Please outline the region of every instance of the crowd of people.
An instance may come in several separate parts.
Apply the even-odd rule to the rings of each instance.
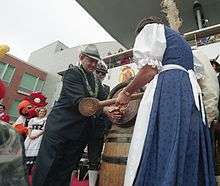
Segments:
[[[80,101],[86,97],[92,97],[101,100],[107,100],[110,89],[103,81],[108,71],[106,66],[102,61],[96,45],[90,44],[79,54],[80,66],[72,66],[64,72],[63,86],[58,100],[48,115],[45,107],[34,107],[38,114],[28,119],[26,110],[22,106],[22,122],[17,120],[17,124],[23,124],[27,128],[21,128],[21,125],[13,125],[19,134],[21,145],[23,144],[26,171],[28,175],[33,175],[32,186],[69,186],[72,176],[76,174],[79,163],[85,148],[88,147],[89,171],[89,186],[95,186],[97,182],[98,172],[100,165],[105,133],[111,126],[109,118],[116,119],[121,118],[131,99],[131,95],[147,84],[137,115],[126,168],[124,186],[151,186],[155,185],[172,186],[201,186],[216,186],[214,165],[215,130],[219,121],[218,113],[219,87],[218,75],[220,66],[216,59],[212,64],[216,72],[211,68],[209,60],[197,49],[193,51],[189,45],[179,33],[164,25],[161,19],[154,17],[146,17],[139,23],[136,32],[136,37],[133,49],[133,58],[140,70],[133,80],[119,93],[115,104],[104,108],[93,116],[86,117],[81,114],[78,109]],[[0,111],[4,112],[4,105]]]

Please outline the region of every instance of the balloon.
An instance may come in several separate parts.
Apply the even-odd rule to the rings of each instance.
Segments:
[[[9,52],[10,49],[9,46],[5,45],[0,45],[0,57],[2,57],[8,52]]]

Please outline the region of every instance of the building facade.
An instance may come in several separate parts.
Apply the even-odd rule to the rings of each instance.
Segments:
[[[42,91],[42,90],[44,86],[47,74],[47,73],[43,71],[38,68],[28,64],[25,62],[9,54],[8,54],[4,56],[6,57],[0,59],[0,77],[2,81],[3,81],[6,88],[6,93],[5,97],[2,101],[6,108],[7,113],[10,115],[11,121],[12,123],[16,120],[18,116],[17,107],[18,103],[24,98],[24,96],[28,95],[33,91]]]

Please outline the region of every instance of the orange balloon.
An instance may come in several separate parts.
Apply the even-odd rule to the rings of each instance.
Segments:
[[[9,46],[5,45],[0,45],[0,57],[2,57],[8,52],[9,52],[10,49]]]

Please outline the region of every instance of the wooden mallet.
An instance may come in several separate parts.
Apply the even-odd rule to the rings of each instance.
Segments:
[[[87,97],[82,99],[79,104],[79,112],[84,116],[88,117],[93,115],[98,111],[102,109],[103,107],[112,105],[116,103],[117,98],[107,99],[109,100],[99,101],[99,100],[95,98]],[[144,93],[142,92],[143,93],[138,93],[132,94],[130,100],[135,100],[140,99],[142,98]]]

